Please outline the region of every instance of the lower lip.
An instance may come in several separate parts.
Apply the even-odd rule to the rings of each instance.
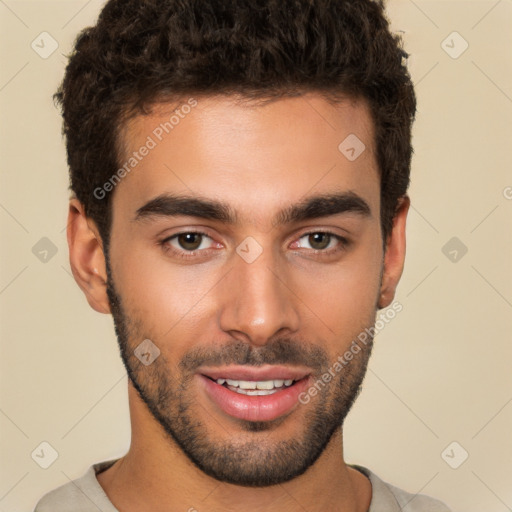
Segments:
[[[208,397],[225,413],[235,418],[250,421],[271,421],[292,411],[299,403],[298,396],[307,389],[309,379],[306,377],[294,383],[292,386],[286,387],[269,395],[261,396],[251,396],[242,394],[232,391],[209,378],[202,375],[198,375],[200,381]]]

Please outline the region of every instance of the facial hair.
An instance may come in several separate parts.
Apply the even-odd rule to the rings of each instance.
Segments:
[[[151,330],[151,326],[144,326],[144,319],[124,310],[121,298],[115,287],[107,255],[107,290],[122,360],[129,378],[140,397],[171,443],[178,445],[186,456],[204,473],[220,481],[248,487],[262,487],[284,483],[301,475],[316,462],[333,437],[341,428],[346,417],[361,389],[373,343],[373,337],[369,336],[361,351],[337,373],[311,401],[303,417],[301,435],[292,439],[272,440],[272,431],[285,421],[294,421],[286,416],[270,421],[256,421],[236,420],[244,436],[226,436],[230,440],[224,441],[214,437],[208,425],[214,418],[203,418],[207,411],[195,402],[192,380],[199,367],[235,364],[259,366],[266,364],[301,365],[312,369],[312,382],[319,382],[322,375],[328,371],[333,362],[320,343],[316,344],[295,338],[273,338],[263,346],[256,348],[247,343],[236,340],[224,345],[206,346],[192,349],[174,366],[165,356],[171,349],[167,348],[147,367],[135,356],[134,351],[143,340],[150,337],[143,334]],[[151,340],[158,346],[163,347],[165,341]],[[372,324],[366,327],[374,327],[375,315]]]

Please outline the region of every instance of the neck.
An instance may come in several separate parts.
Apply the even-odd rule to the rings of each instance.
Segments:
[[[336,432],[319,458],[305,473],[285,483],[264,487],[244,487],[219,481],[207,475],[194,465],[175,443],[165,434],[160,426],[153,418],[149,421],[147,409],[130,385],[129,393],[132,428],[132,441],[128,453],[110,468],[99,475],[98,480],[115,507],[122,512],[145,510],[172,512],[177,511],[202,512],[206,510],[213,512],[239,511],[241,503],[245,512],[275,512],[285,510],[293,512],[332,510],[347,512],[367,512],[371,498],[371,484],[365,476],[346,465],[343,459],[342,429]]]

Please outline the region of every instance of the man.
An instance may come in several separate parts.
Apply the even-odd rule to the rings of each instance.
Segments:
[[[69,208],[68,240],[72,273],[94,310],[113,315],[122,358],[128,373],[132,442],[126,456],[94,465],[82,478],[54,490],[40,500],[35,511],[262,511],[447,511],[443,503],[424,496],[414,496],[384,482],[367,468],[346,464],[343,459],[342,424],[359,391],[371,352],[377,310],[391,306],[404,263],[412,126],[416,100],[398,37],[391,35],[381,2],[336,0],[252,1],[110,0],[104,8],[96,26],[85,30],[78,38],[57,98],[62,107],[73,195]]]

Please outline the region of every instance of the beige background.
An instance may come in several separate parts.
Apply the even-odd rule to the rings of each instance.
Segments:
[[[397,298],[405,308],[379,335],[364,390],[346,424],[347,461],[368,466],[384,479],[411,491],[429,494],[445,500],[456,512],[500,512],[512,509],[512,342],[512,171],[512,1],[455,1],[391,0],[388,10],[394,29],[403,31],[419,102],[415,131],[407,262]],[[67,193],[67,173],[59,117],[50,98],[62,76],[66,54],[77,31],[94,21],[103,1],[4,1],[0,1],[1,69],[0,73],[1,143],[0,223],[2,254],[0,278],[1,353],[0,436],[0,512],[30,511],[44,492],[83,474],[90,464],[122,455],[128,449],[129,435],[126,377],[119,358],[111,318],[92,312],[70,274],[65,237]],[[45,440],[59,453],[49,469],[42,469],[30,455]],[[44,60],[30,46],[44,30],[58,42],[58,49]],[[31,250],[43,236],[51,240],[58,252],[43,263]],[[453,248],[441,249],[454,236],[469,249],[453,263]],[[470,46],[457,58],[464,41],[451,33],[456,30]],[[449,467],[461,461],[465,449],[470,457],[457,469]]]

